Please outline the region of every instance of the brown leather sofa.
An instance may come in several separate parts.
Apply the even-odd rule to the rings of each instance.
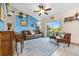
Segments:
[[[34,34],[30,33],[32,32],[28,30],[26,30],[22,31],[22,32],[24,40],[32,39],[42,37],[44,36],[44,34],[38,30],[33,30]]]

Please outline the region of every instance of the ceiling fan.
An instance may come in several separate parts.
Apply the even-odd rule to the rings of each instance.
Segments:
[[[76,20],[79,20],[79,13],[77,13],[75,14]]]
[[[64,22],[68,21],[72,21],[77,20],[79,21],[79,13],[76,13],[74,16],[66,17],[64,21]]]
[[[39,12],[39,17],[41,14],[45,14],[48,15],[47,11],[53,10],[50,8],[44,9],[46,8],[42,5],[37,6],[39,7],[39,10],[35,11],[32,12]]]
[[[70,19],[75,20],[79,20],[79,13],[77,13],[73,16],[69,17]]]

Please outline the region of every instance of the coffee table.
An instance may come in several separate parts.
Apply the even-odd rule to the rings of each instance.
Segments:
[[[57,41],[61,40],[61,37],[57,36],[56,37],[57,42],[56,40],[57,44],[57,46],[59,42]]]

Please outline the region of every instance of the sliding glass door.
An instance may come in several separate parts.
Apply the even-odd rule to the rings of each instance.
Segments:
[[[48,37],[55,33],[55,34],[61,31],[61,21],[59,20],[55,20],[51,22],[47,22],[46,24],[47,30],[47,35]]]

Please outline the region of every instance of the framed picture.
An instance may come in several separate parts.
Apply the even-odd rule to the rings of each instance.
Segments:
[[[27,26],[28,24],[28,22],[24,20],[21,20],[20,22],[20,26]]]

